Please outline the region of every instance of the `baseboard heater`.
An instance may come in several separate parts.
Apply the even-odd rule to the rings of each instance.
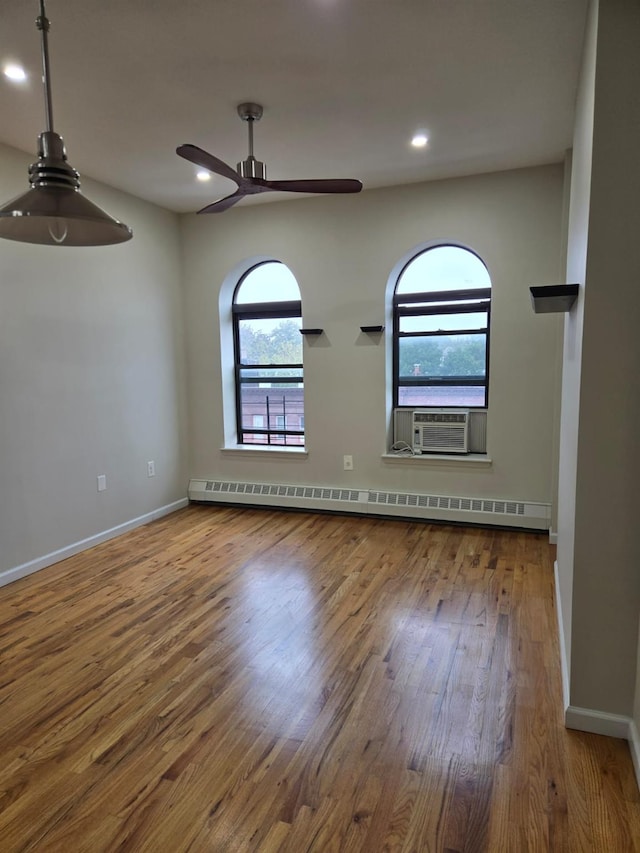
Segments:
[[[498,526],[508,526],[536,530],[549,530],[551,518],[551,506],[545,503],[434,495],[388,491],[362,490],[313,486],[193,479],[189,483],[189,497],[191,501],[315,510],[448,521]]]

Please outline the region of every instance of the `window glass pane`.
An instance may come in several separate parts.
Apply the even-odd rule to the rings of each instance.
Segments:
[[[486,407],[486,389],[481,386],[440,386],[436,387],[420,386],[400,386],[398,390],[398,406],[421,407]]]
[[[467,377],[484,378],[486,371],[486,334],[470,334],[466,335],[400,338],[398,342],[399,350],[399,378],[410,376],[417,377]]]
[[[244,433],[242,444],[258,444],[274,446],[300,447],[304,445],[304,438],[300,435],[290,435],[279,433],[260,434]]]
[[[414,316],[401,316],[399,322],[401,332],[428,331],[453,331],[463,329],[483,329],[487,328],[488,317],[486,312],[476,312],[478,313],[433,314]]]
[[[242,443],[252,444],[267,445],[269,444],[269,435],[262,433],[242,433]]]
[[[273,319],[259,318],[257,319],[239,319],[238,323],[240,344],[240,363],[245,364],[288,364],[303,363],[302,337],[299,331],[302,322],[301,318],[279,318]]]
[[[416,257],[409,263],[400,276],[396,290],[397,294],[410,293],[448,291],[459,289],[486,288],[491,286],[488,271],[480,259],[470,251],[454,246],[440,246],[426,251]]]
[[[304,438],[300,435],[290,435],[279,433],[258,433],[244,432],[242,435],[242,443],[244,444],[286,446],[304,446]]]
[[[252,269],[244,278],[236,293],[235,304],[260,303],[275,301],[299,301],[301,297],[297,282],[291,271],[283,264],[275,261],[262,264]]]
[[[255,416],[261,416],[263,427],[267,429],[282,429],[303,430],[304,394],[302,385],[292,385],[285,387],[271,388],[253,384],[242,384],[241,389],[241,407],[242,429],[249,430],[256,425],[254,420]]]

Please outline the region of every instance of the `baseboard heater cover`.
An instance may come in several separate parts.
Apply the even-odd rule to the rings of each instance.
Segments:
[[[290,508],[326,510],[378,515],[422,518],[426,520],[444,520],[545,530],[550,528],[551,508],[547,503],[433,495],[387,491],[365,490],[312,486],[192,479],[189,485],[189,498],[194,501],[219,503],[259,505]]]

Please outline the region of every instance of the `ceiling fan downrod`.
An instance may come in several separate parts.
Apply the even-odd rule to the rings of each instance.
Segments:
[[[244,178],[256,178],[266,180],[266,169],[265,164],[254,157],[253,130],[254,122],[260,120],[263,114],[263,107],[255,103],[249,102],[238,105],[237,110],[239,117],[248,124],[248,143],[249,153],[247,158],[237,164],[237,170],[239,175]]]

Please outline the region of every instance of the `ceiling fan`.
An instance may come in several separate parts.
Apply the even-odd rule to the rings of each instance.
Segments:
[[[253,124],[263,116],[263,106],[253,103],[242,103],[237,108],[238,114],[248,125],[249,155],[246,159],[237,164],[237,171],[215,156],[194,145],[186,144],[180,146],[175,150],[178,155],[200,167],[234,181],[237,185],[235,192],[199,210],[200,214],[221,212],[229,208],[246,196],[271,191],[279,191],[305,193],[356,193],[361,191],[362,183],[355,179],[312,179],[267,181],[265,164],[254,157],[253,150]]]

